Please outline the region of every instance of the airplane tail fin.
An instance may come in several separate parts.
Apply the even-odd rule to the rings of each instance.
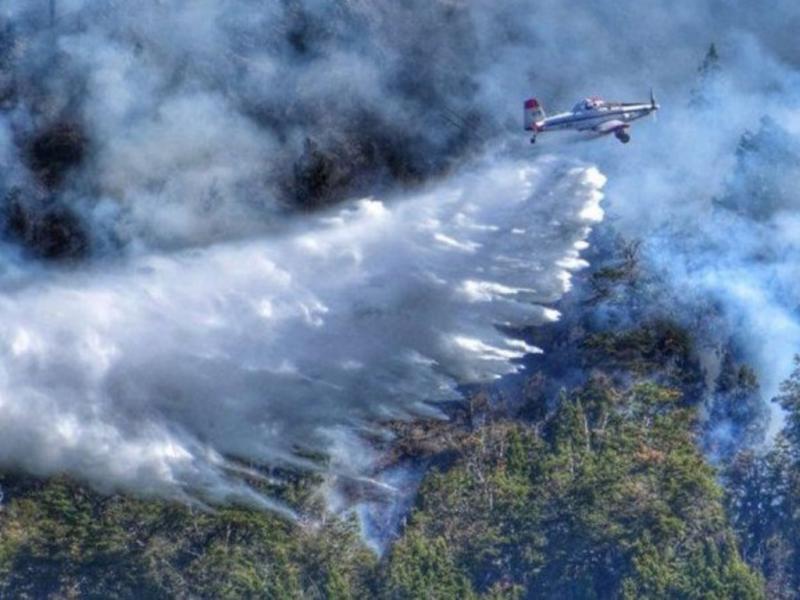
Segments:
[[[545,118],[545,113],[543,108],[537,99],[533,98],[524,101],[524,129],[527,131],[531,131],[535,130],[535,123]]]

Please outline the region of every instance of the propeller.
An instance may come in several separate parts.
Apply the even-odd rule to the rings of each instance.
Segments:
[[[654,121],[657,121],[657,112],[660,107],[656,101],[653,88],[651,86],[650,91],[650,96],[651,114],[653,117]]]

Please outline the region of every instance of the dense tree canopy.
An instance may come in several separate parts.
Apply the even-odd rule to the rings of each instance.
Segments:
[[[206,508],[92,492],[62,477],[41,481],[8,473],[0,478],[4,495],[0,511],[0,598],[386,598],[392,600],[466,598],[796,598],[800,532],[800,366],[777,398],[786,413],[786,429],[769,453],[730,449],[724,461],[712,467],[703,451],[715,419],[734,421],[743,433],[755,417],[749,408],[756,383],[749,368],[726,356],[716,381],[710,407],[705,405],[693,334],[687,327],[640,302],[636,321],[608,318],[616,312],[633,311],[631,296],[658,295],[654,280],[643,282],[630,244],[612,244],[621,251],[586,275],[570,301],[584,304],[547,333],[551,359],[532,371],[514,402],[496,402],[491,395],[479,390],[461,418],[398,426],[394,452],[401,458],[435,464],[425,477],[413,509],[390,549],[379,558],[365,545],[353,515],[329,515],[316,492],[317,478],[288,473],[280,495],[304,516],[299,522],[244,506]],[[570,389],[553,392],[565,378],[566,360],[581,367]]]

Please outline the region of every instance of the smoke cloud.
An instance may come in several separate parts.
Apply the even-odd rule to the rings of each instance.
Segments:
[[[611,212],[627,235],[644,238],[649,259],[667,275],[679,298],[717,303],[727,320],[727,335],[732,337],[741,357],[756,367],[765,399],[775,397],[780,383],[791,371],[793,355],[800,351],[800,253],[798,219],[800,196],[796,184],[800,171],[800,145],[797,124],[800,77],[795,63],[780,61],[776,53],[747,33],[738,30],[721,39],[719,66],[692,79],[678,91],[656,128],[641,132],[649,152],[630,157],[613,169],[602,164],[610,179]],[[783,419],[775,406],[770,431],[779,430]]]
[[[461,383],[488,380],[516,369],[515,359],[533,350],[499,333],[495,324],[534,325],[553,316],[546,306],[566,290],[591,224],[600,219],[599,194],[605,172],[615,222],[629,236],[646,238],[651,257],[684,293],[714,293],[755,358],[767,392],[788,370],[791,352],[798,347],[797,198],[789,165],[778,203],[759,214],[740,210],[751,184],[731,177],[762,151],[736,156],[741,135],[768,113],[790,139],[798,135],[798,9],[789,1],[764,11],[734,0],[619,6],[593,2],[412,2],[203,0],[190,2],[57,0],[53,3],[9,0],[0,9],[0,185],[4,231],[0,293],[2,372],[0,383],[0,461],[38,473],[71,472],[104,489],[122,488],[169,495],[251,496],[239,477],[243,464],[320,466],[299,457],[329,452],[333,471],[360,474],[371,456],[358,437],[383,419],[429,413]],[[661,121],[633,127],[633,144],[623,147],[612,139],[568,145],[545,138],[532,150],[520,132],[520,100],[536,94],[549,110],[565,107],[587,94],[641,100],[653,85],[664,108]],[[710,41],[717,41],[724,69],[713,81],[698,82],[696,67]],[[706,104],[690,105],[691,90],[701,85]]]
[[[0,442],[1,460],[37,473],[64,471],[80,474],[98,486],[172,495],[193,494],[217,500],[249,494],[235,479],[235,462],[315,468],[300,456],[329,453],[333,471],[358,476],[370,457],[351,432],[368,432],[378,421],[435,413],[434,401],[455,398],[458,383],[490,380],[518,368],[512,361],[537,349],[501,334],[494,325],[543,323],[555,316],[541,304],[558,299],[568,284],[570,270],[582,266],[577,254],[592,224],[601,218],[599,190],[605,180],[596,170],[552,159],[528,165],[509,160],[490,167],[473,166],[470,172],[393,203],[364,198],[334,212],[288,224],[280,234],[168,254],[146,255],[124,263],[36,274],[8,286],[0,303],[0,350],[3,367],[0,413],[6,431]]]

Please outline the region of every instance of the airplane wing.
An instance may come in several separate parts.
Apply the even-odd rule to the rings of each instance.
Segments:
[[[602,122],[593,128],[593,130],[600,134],[608,134],[612,133],[629,128],[629,123],[624,122],[620,120],[615,119]]]

